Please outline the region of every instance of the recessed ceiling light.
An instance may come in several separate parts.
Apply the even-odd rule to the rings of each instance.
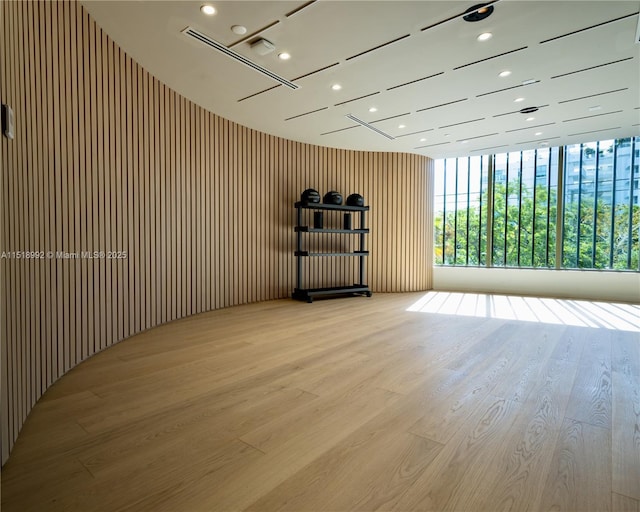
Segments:
[[[526,121],[532,121],[536,118],[532,117],[528,117],[527,119],[526,117]]]
[[[428,139],[425,138],[422,138],[421,137],[420,142],[424,142]]]
[[[520,102],[524,101],[525,98],[521,97],[517,98],[513,101],[516,102]]]
[[[536,131],[535,136],[539,136],[542,135],[543,132],[537,132]]]
[[[499,73],[499,77],[503,78],[508,76],[511,75],[511,71],[507,70],[505,70]]]
[[[336,91],[341,90],[342,86],[339,84],[334,84],[331,86],[332,90]]]
[[[375,107],[370,107],[369,109],[369,113],[370,112],[372,113],[377,111],[378,109]]]
[[[200,9],[202,13],[206,14],[207,15],[213,15],[216,13],[216,9],[211,5],[207,4],[203,5],[202,5]]]
[[[533,79],[527,79],[522,82],[522,85],[529,85],[537,82],[537,80]]]
[[[494,7],[490,5],[484,4],[478,4],[471,7],[465,11],[466,16],[463,16],[463,19],[468,22],[475,22],[480,21],[486,18],[492,14]]]
[[[468,143],[470,141],[466,140],[462,140],[461,143],[464,144]]]
[[[599,105],[595,105],[597,106],[592,106],[587,109],[590,111],[596,111],[601,109],[602,107]]]
[[[406,127],[406,126],[407,125],[401,124],[397,127],[400,129],[402,129]]]
[[[477,37],[478,42],[479,41],[485,41],[489,40],[492,36],[492,33],[486,32],[481,34]]]
[[[292,57],[291,56],[290,54],[286,52],[283,52],[278,55],[279,59],[284,60],[288,60]]]
[[[236,34],[238,35],[242,35],[246,34],[247,30],[247,28],[243,26],[239,25],[234,25],[231,27],[231,31]]]

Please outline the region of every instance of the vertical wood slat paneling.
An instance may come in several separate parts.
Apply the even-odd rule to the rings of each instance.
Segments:
[[[0,261],[0,388],[6,390],[10,387],[7,379],[8,373],[8,358],[6,308],[5,300],[6,296],[5,290],[8,290],[5,272],[5,261]],[[8,147],[3,144],[0,148],[0,203],[4,206],[7,202],[7,196],[8,188],[5,179],[8,173],[4,171],[9,165]],[[4,41],[0,53],[0,74],[5,77],[11,70],[9,55],[12,50],[6,47],[12,44],[8,41]],[[8,425],[5,419],[0,428],[0,453],[4,454],[9,452],[9,438]],[[6,13],[4,9],[0,9],[0,25],[4,34],[8,34],[9,39],[13,36],[10,22],[8,18],[10,13]],[[6,232],[4,207],[0,205],[0,250],[5,249]],[[5,414],[9,408],[7,392],[0,392],[0,414]],[[9,93],[1,92],[3,104],[5,100],[4,95]],[[7,83],[2,83],[3,90]]]
[[[61,375],[96,352],[145,329],[192,314],[248,302],[287,297],[295,285],[294,203],[305,188],[361,193],[370,207],[366,277],[374,292],[421,290],[431,288],[432,161],[418,155],[360,152],[318,147],[278,138],[230,122],[195,105],[157,81],[113,43],[77,2],[2,2],[2,102],[12,106],[16,115],[16,139],[2,139],[0,251],[53,251],[53,257],[32,260],[4,259],[0,261],[2,366],[1,419],[1,458],[4,463],[30,410],[39,397]],[[355,258],[320,258],[306,273],[317,285],[326,284],[327,273],[346,281],[357,277]],[[125,259],[81,257],[86,250],[127,254]],[[335,234],[330,243],[356,247],[357,241]],[[55,256],[56,250],[78,254],[73,260]]]
[[[14,394],[9,397],[13,410],[19,413],[22,400],[22,387],[20,383],[22,372],[22,351],[17,347],[18,333],[22,330],[20,315],[21,308],[19,301],[12,305],[7,298],[7,307],[13,306],[13,314],[8,313],[7,317],[10,324],[8,340],[10,347],[10,365],[13,370],[10,375],[10,386]],[[21,216],[18,210],[22,205],[16,201],[21,192],[19,188],[18,179],[14,172],[9,177],[9,200],[7,204],[10,210],[5,213],[9,216],[8,243],[20,243],[16,225]],[[12,72],[16,78],[14,93],[21,88],[23,84],[18,66],[22,58],[21,51],[20,36],[17,32],[22,23],[22,14],[19,10],[15,15],[14,24],[17,38],[15,52],[15,59]],[[18,271],[17,261],[9,261],[8,275],[10,279],[11,296],[20,296],[15,292],[20,289],[20,283],[21,275]],[[26,141],[16,141],[16,160],[22,161],[26,146]],[[19,417],[12,417],[10,436],[14,436],[19,428]],[[16,104],[15,115],[22,115],[22,106]],[[5,171],[9,169],[11,161]]]
[[[12,442],[12,417],[9,417],[13,409],[13,390],[12,375],[9,375],[8,366],[9,354],[13,358],[12,336],[13,330],[13,320],[7,316],[7,300],[13,289],[13,276],[9,273],[10,263],[5,260],[0,262],[0,308],[0,369],[1,385],[5,392],[0,392],[0,414],[4,415],[0,436],[2,441],[0,448],[3,454],[8,453]],[[9,168],[9,163],[17,160],[17,145],[4,144],[2,148],[2,172],[0,176],[0,182],[2,186],[0,193],[4,207],[0,209],[0,236],[1,250],[8,246],[11,239],[10,234],[11,219],[10,210],[11,195],[9,173],[5,170]],[[1,48],[2,52],[2,76],[13,76],[14,70],[16,37],[14,33],[14,12],[2,10],[0,17],[2,21],[3,31],[8,40],[3,43]],[[1,85],[2,103],[6,98],[15,98],[16,81]],[[17,105],[14,111],[17,115]]]
[[[74,139],[73,129],[72,86],[73,81],[72,76],[71,56],[72,52],[70,42],[75,36],[70,23],[69,12],[72,5],[66,3],[59,5],[59,34],[63,34],[64,46],[64,51],[60,54],[61,64],[64,70],[64,106],[61,110],[65,123],[64,131],[65,135],[65,142],[61,150],[64,154],[65,162],[63,166],[65,172],[62,177],[65,196],[62,207],[63,207],[64,222],[67,232],[67,246],[70,251],[74,251],[75,243],[75,228],[73,220],[73,208],[75,183],[73,179]],[[63,296],[67,298],[65,330],[66,334],[63,373],[75,366],[76,322],[75,296],[73,292],[75,288],[75,269],[67,262]]]

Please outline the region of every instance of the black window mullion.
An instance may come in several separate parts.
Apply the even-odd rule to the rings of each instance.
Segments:
[[[594,215],[593,224],[592,247],[592,258],[591,267],[594,268],[596,267],[596,254],[597,232],[598,225],[597,224],[598,202],[599,178],[600,145],[600,140],[596,144],[596,153],[595,174],[594,197]]]
[[[479,206],[478,229],[477,251],[478,259],[478,265],[481,265],[483,262],[481,256],[482,224],[482,213],[483,209],[482,196],[482,189],[483,175],[484,171],[483,166],[484,159],[481,155],[480,160],[479,187]]]
[[[618,140],[614,140],[613,162],[612,177],[612,186],[611,209],[611,216],[609,240],[609,269],[613,269],[614,263],[614,236],[616,212],[615,200],[616,194],[617,164]],[[632,167],[629,172],[632,173]]]
[[[494,228],[495,220],[494,216],[495,200],[495,155],[491,155],[488,157],[487,180],[487,190],[486,219],[486,233],[485,258],[485,266],[489,268],[493,267],[494,247]]]
[[[580,269],[580,252],[581,230],[581,206],[582,184],[583,160],[583,144],[580,144],[579,174],[578,186],[578,197],[577,220],[577,227],[576,231],[577,235],[576,252],[576,267]]]
[[[555,248],[554,250],[556,261],[555,269],[565,268],[564,256],[565,252],[564,248],[564,244],[566,233],[565,225],[566,219],[566,202],[565,192],[567,181],[567,161],[566,157],[567,151],[567,146],[563,146],[559,148],[557,169],[558,170],[557,179],[557,196]]]
[[[466,225],[466,253],[465,264],[468,265],[469,263],[469,239],[470,217],[469,213],[470,211],[470,189],[471,167],[471,157],[467,157],[467,202]]]
[[[637,137],[633,137],[631,143],[631,159],[629,177],[629,202],[628,225],[627,259],[627,268],[631,269],[632,244],[633,234],[633,190],[635,163],[635,150]],[[640,256],[639,259],[639,270],[640,268]]]
[[[446,229],[447,219],[446,217],[447,211],[447,161],[445,158],[444,162],[443,191],[443,213],[442,236],[442,264],[446,263],[445,262],[446,244]]]
[[[454,215],[454,242],[453,265],[457,264],[457,224],[458,202],[458,158],[456,158],[455,162],[455,192]]]
[[[546,235],[545,244],[546,248],[545,255],[545,265],[549,268],[549,250],[550,228],[550,215],[551,193],[551,171],[552,151],[550,148],[548,152],[547,179],[547,194],[546,231]],[[558,174],[560,171],[558,169]]]
[[[520,152],[520,162],[518,174],[519,185],[518,196],[518,221],[517,244],[517,266],[520,267],[521,263],[521,236],[522,226],[521,222],[522,202],[522,189],[523,157],[523,152]]]
[[[492,179],[492,189],[491,193],[492,195],[491,214],[493,217],[491,244],[490,250],[491,252],[491,266],[494,266],[495,231],[495,198],[496,176],[496,158],[493,154]]]
[[[505,186],[505,206],[504,229],[503,260],[503,266],[507,267],[507,233],[508,211],[509,183],[509,153],[507,153],[506,158],[506,163]]]
[[[535,246],[536,238],[535,240],[536,228],[536,198],[537,176],[537,169],[538,157],[537,148],[534,151],[534,172],[533,195],[532,217],[531,248],[531,265],[535,268],[535,257],[536,255]]]

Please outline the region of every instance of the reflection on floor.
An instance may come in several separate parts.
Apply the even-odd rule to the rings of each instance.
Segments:
[[[487,294],[444,292],[433,291],[428,293],[408,308],[407,311],[518,320],[545,323],[634,331],[640,331],[640,305],[635,304],[596,302],[588,301]]]

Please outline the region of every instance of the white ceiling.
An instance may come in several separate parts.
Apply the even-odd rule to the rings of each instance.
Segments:
[[[219,115],[249,127],[293,140],[331,147],[366,150],[414,152],[435,158],[534,148],[640,135],[640,46],[637,42],[640,1],[550,1],[498,0],[490,18],[471,24],[460,17],[475,1],[373,1],[369,0],[261,1],[122,1],[84,0],[83,5],[115,42],[158,79],[194,102]],[[301,87],[294,91],[181,32],[189,26]],[[276,51],[261,57],[252,51],[249,44],[261,36],[276,45]],[[344,117],[350,113],[395,138],[389,139]],[[202,3],[211,3],[218,11],[213,17],[200,12]],[[248,34],[239,37],[229,29],[234,25],[245,25]],[[481,32],[492,32],[493,38],[481,43],[475,39]],[[530,115],[519,114],[520,108],[536,106],[540,110]],[[283,62],[277,55],[286,50],[293,58]],[[497,76],[503,69],[513,72],[506,79]],[[335,82],[343,86],[338,92],[330,88]]]

